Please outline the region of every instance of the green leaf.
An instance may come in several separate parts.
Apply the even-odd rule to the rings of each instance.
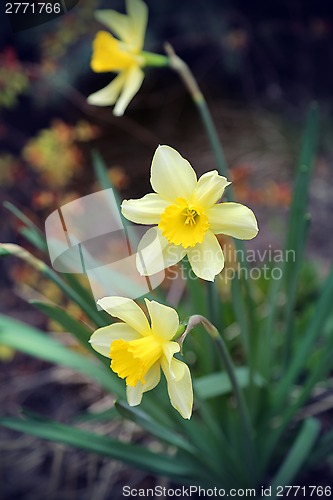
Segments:
[[[10,202],[6,201],[2,205],[8,210],[26,226],[27,230],[21,230],[21,234],[32,243],[40,250],[47,251],[47,246],[44,234],[25,214],[14,205]]]
[[[44,439],[66,444],[118,460],[139,468],[157,474],[165,475],[175,479],[180,479],[188,477],[195,477],[197,471],[193,471],[189,465],[175,456],[171,457],[150,451],[140,446],[124,443],[110,437],[99,435],[77,428],[50,421],[45,421],[30,419],[6,418],[0,418],[0,424],[6,427],[14,430],[31,434]]]
[[[285,399],[290,391],[293,384],[297,377],[305,366],[306,362],[315,342],[323,329],[332,312],[333,286],[333,267],[325,283],[321,294],[311,318],[302,340],[290,364],[287,372],[283,378],[277,392],[277,396],[276,399],[277,405],[283,405]]]
[[[285,366],[288,365],[291,355],[293,333],[294,311],[301,267],[309,222],[309,215],[307,211],[308,195],[310,183],[318,141],[318,106],[314,103],[310,107],[302,140],[301,150],[293,193],[292,202],[288,224],[285,250],[294,252],[295,259],[286,259],[284,271],[285,283],[287,298],[285,312],[286,333],[285,352]]]
[[[160,439],[172,445],[182,449],[192,454],[194,454],[196,450],[192,445],[178,434],[170,431],[161,425],[157,423],[146,413],[137,407],[131,407],[126,403],[122,401],[116,401],[115,406],[121,416],[136,423],[138,425]]]
[[[67,366],[89,377],[97,382],[108,391],[121,397],[124,397],[124,384],[111,370],[99,363],[95,363],[87,356],[82,355],[67,348],[46,334],[37,330],[34,328],[6,316],[0,315],[0,343],[38,358],[61,365]]]
[[[304,463],[307,459],[318,437],[320,430],[320,424],[318,420],[312,418],[304,421],[302,426],[286,458],[275,475],[271,483],[272,490],[275,491],[277,487],[292,484],[294,479],[300,471]]]
[[[228,375],[225,371],[220,373],[215,373],[204,376],[194,380],[194,387],[198,397],[204,400],[210,398],[227,394],[232,391],[232,386]],[[241,388],[246,388],[249,383],[249,368],[244,366],[235,368],[235,373],[238,383]],[[254,383],[259,387],[265,386],[265,381],[259,374],[255,374],[254,379]]]
[[[75,290],[50,267],[46,266],[43,272],[45,276],[55,283],[60,290],[70,299],[77,304],[86,315],[99,327],[106,326],[105,320],[105,316],[100,314],[97,310],[95,304],[87,303],[80,294]]]
[[[105,316],[99,314],[94,303],[87,303],[82,297],[80,293],[75,290],[65,281],[51,268],[45,264],[42,260],[38,259],[22,247],[14,244],[0,244],[0,256],[5,256],[12,255],[22,259],[23,260],[43,274],[46,278],[50,279],[67,297],[77,304],[96,325],[101,327],[105,325]]]
[[[92,154],[92,161],[95,174],[96,177],[102,189],[110,189],[110,188],[114,189],[114,187],[108,175],[107,168],[105,163],[99,152],[93,149]],[[117,203],[119,200],[116,199]]]
[[[93,330],[88,328],[85,324],[81,323],[78,319],[73,318],[66,310],[51,303],[36,300],[32,300],[29,302],[46,315],[46,316],[50,318],[56,322],[75,337],[81,345],[88,349],[90,344],[88,343]]]
[[[96,412],[86,412],[81,414],[74,419],[74,422],[80,423],[81,422],[98,422],[105,421],[109,422],[110,421],[119,419],[120,417],[115,407],[113,407],[102,411]]]
[[[333,452],[333,431],[329,431],[320,438],[318,443],[317,443],[316,447],[311,454],[308,465],[309,468],[314,468],[317,466],[322,464],[324,460],[326,460]]]
[[[247,359],[251,360],[250,356],[251,352],[249,340],[250,338],[249,331],[248,318],[246,309],[244,301],[242,298],[241,282],[240,281],[239,276],[236,275],[231,282],[231,286],[232,302],[235,315],[238,324],[240,328],[242,342],[247,356]]]

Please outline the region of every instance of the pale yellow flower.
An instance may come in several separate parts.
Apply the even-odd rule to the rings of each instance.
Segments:
[[[137,267],[141,275],[151,275],[179,262],[186,254],[195,274],[202,279],[213,281],[215,277],[224,268],[224,255],[215,234],[224,234],[240,239],[253,239],[257,234],[258,230],[256,218],[252,211],[246,206],[234,202],[216,203],[222,196],[225,188],[230,184],[225,177],[220,176],[216,170],[205,173],[198,179],[190,163],[175,150],[168,146],[159,146],[154,155],[151,168],[151,185],[155,192],[136,200],[124,200],[122,204],[122,213],[130,221],[141,224],[157,224],[158,226],[147,231],[139,243],[137,257]]]
[[[116,323],[99,329],[91,336],[90,343],[96,351],[112,360],[110,367],[120,377],[126,380],[127,397],[129,405],[134,406],[140,404],[143,393],[151,390],[159,383],[161,367],[166,379],[170,400],[175,409],[187,420],[191,417],[193,401],[193,395],[191,377],[188,366],[180,360],[173,358],[174,354],[180,351],[180,345],[171,339],[176,335],[179,325],[178,313],[173,309],[154,301],[145,300],[151,321],[151,325],[142,309],[132,300],[121,297],[105,297],[97,302],[101,307],[111,315],[121,319],[124,323]]]
[[[107,106],[115,104],[113,113],[118,116],[122,115],[130,102],[141,86],[144,78],[144,74],[141,68],[145,64],[145,60],[141,53],[143,47],[148,15],[147,7],[142,0],[126,0],[127,15],[111,10],[100,10],[96,12],[96,19],[117,35],[118,39],[106,31],[98,31],[93,44],[93,53],[90,67],[96,72],[115,72],[120,73],[105,88],[88,96],[88,103],[98,106]]]

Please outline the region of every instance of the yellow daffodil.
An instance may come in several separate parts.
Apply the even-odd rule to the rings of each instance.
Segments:
[[[179,320],[177,312],[173,309],[154,301],[145,300],[151,321],[151,325],[142,309],[132,300],[121,297],[105,297],[97,302],[109,314],[122,320],[124,323],[116,323],[99,329],[91,336],[90,343],[95,350],[105,356],[111,358],[111,369],[120,377],[126,380],[127,397],[129,405],[134,406],[140,404],[143,393],[152,389],[160,382],[160,373],[161,367],[166,379],[170,400],[175,409],[187,420],[191,417],[193,401],[192,383],[189,368],[185,363],[172,356],[181,350],[178,343],[172,340],[176,334],[179,326]]]
[[[213,281],[215,277],[224,268],[224,256],[215,234],[224,234],[240,239],[253,239],[257,234],[258,230],[256,218],[252,211],[246,206],[234,202],[217,203],[223,194],[225,188],[230,184],[225,177],[220,176],[216,170],[205,173],[198,179],[190,163],[175,150],[168,146],[159,146],[154,155],[151,168],[151,185],[155,192],[136,200],[124,200],[122,204],[122,214],[132,222],[143,224],[157,224],[156,228],[149,229],[140,241],[137,256],[137,267],[141,275],[152,275],[178,262],[186,255],[195,274],[202,279]]]
[[[141,68],[145,63],[145,59],[141,54],[144,42],[148,14],[146,4],[140,0],[126,0],[127,15],[111,10],[101,10],[96,12],[96,19],[117,35],[118,39],[114,38],[108,31],[98,31],[93,44],[93,53],[90,67],[96,72],[115,72],[119,73],[117,77],[103,89],[90,95],[88,99],[88,103],[98,106],[107,106],[115,104],[113,113],[118,116],[122,115],[130,102],[141,86],[144,78],[144,74]]]

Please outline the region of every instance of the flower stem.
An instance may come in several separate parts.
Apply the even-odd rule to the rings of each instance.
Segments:
[[[170,44],[166,43],[165,46],[166,53],[168,54],[170,66],[179,74],[185,86],[189,92],[198,110],[204,125],[209,140],[216,159],[220,174],[228,178],[228,169],[223,150],[213,121],[206,101],[195,79],[193,74],[187,64],[180,58],[176,54]],[[229,186],[230,199],[233,199],[230,188]]]
[[[178,73],[198,110],[201,118],[214,154],[218,168],[220,174],[228,178],[228,168],[222,146],[219,139],[217,131],[206,101],[197,83],[193,74],[188,66],[175,52],[171,44],[165,43],[165,50],[169,58],[169,66]],[[237,293],[239,301],[244,303],[248,319],[248,324],[255,328],[256,321],[255,312],[255,303],[253,299],[251,285],[246,278],[241,278],[247,295],[247,301],[243,300],[240,293]],[[252,358],[254,355],[250,338],[246,338],[246,344],[250,347],[248,351],[250,391],[253,392],[253,362]],[[244,245],[243,241],[235,239],[235,247],[238,253],[245,255]],[[225,197],[230,201],[235,201],[232,186],[228,186],[228,195]],[[216,322],[214,315],[214,309],[211,304],[209,306],[211,315],[210,319]],[[248,270],[248,264],[245,257],[241,262],[244,268]],[[210,288],[209,292],[209,303],[213,292]],[[248,331],[243,333],[249,337],[251,332]]]
[[[206,318],[200,315],[194,315],[189,318],[185,332],[177,339],[182,349],[182,345],[187,335],[194,326],[201,324],[216,343],[219,354],[229,377],[239,412],[242,424],[244,434],[246,438],[247,446],[246,451],[248,455],[249,466],[255,466],[255,452],[253,440],[253,433],[251,420],[246,401],[243,392],[240,387],[237,379],[234,366],[224,341],[218,329]]]
[[[143,57],[146,66],[155,66],[159,67],[168,66],[169,64],[169,58],[163,55],[144,51],[142,51],[140,55]]]

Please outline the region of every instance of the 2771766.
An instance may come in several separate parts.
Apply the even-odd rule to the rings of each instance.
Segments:
[[[7,2],[5,5],[5,13],[10,15],[17,14],[62,14],[62,6],[60,3],[40,2]]]

